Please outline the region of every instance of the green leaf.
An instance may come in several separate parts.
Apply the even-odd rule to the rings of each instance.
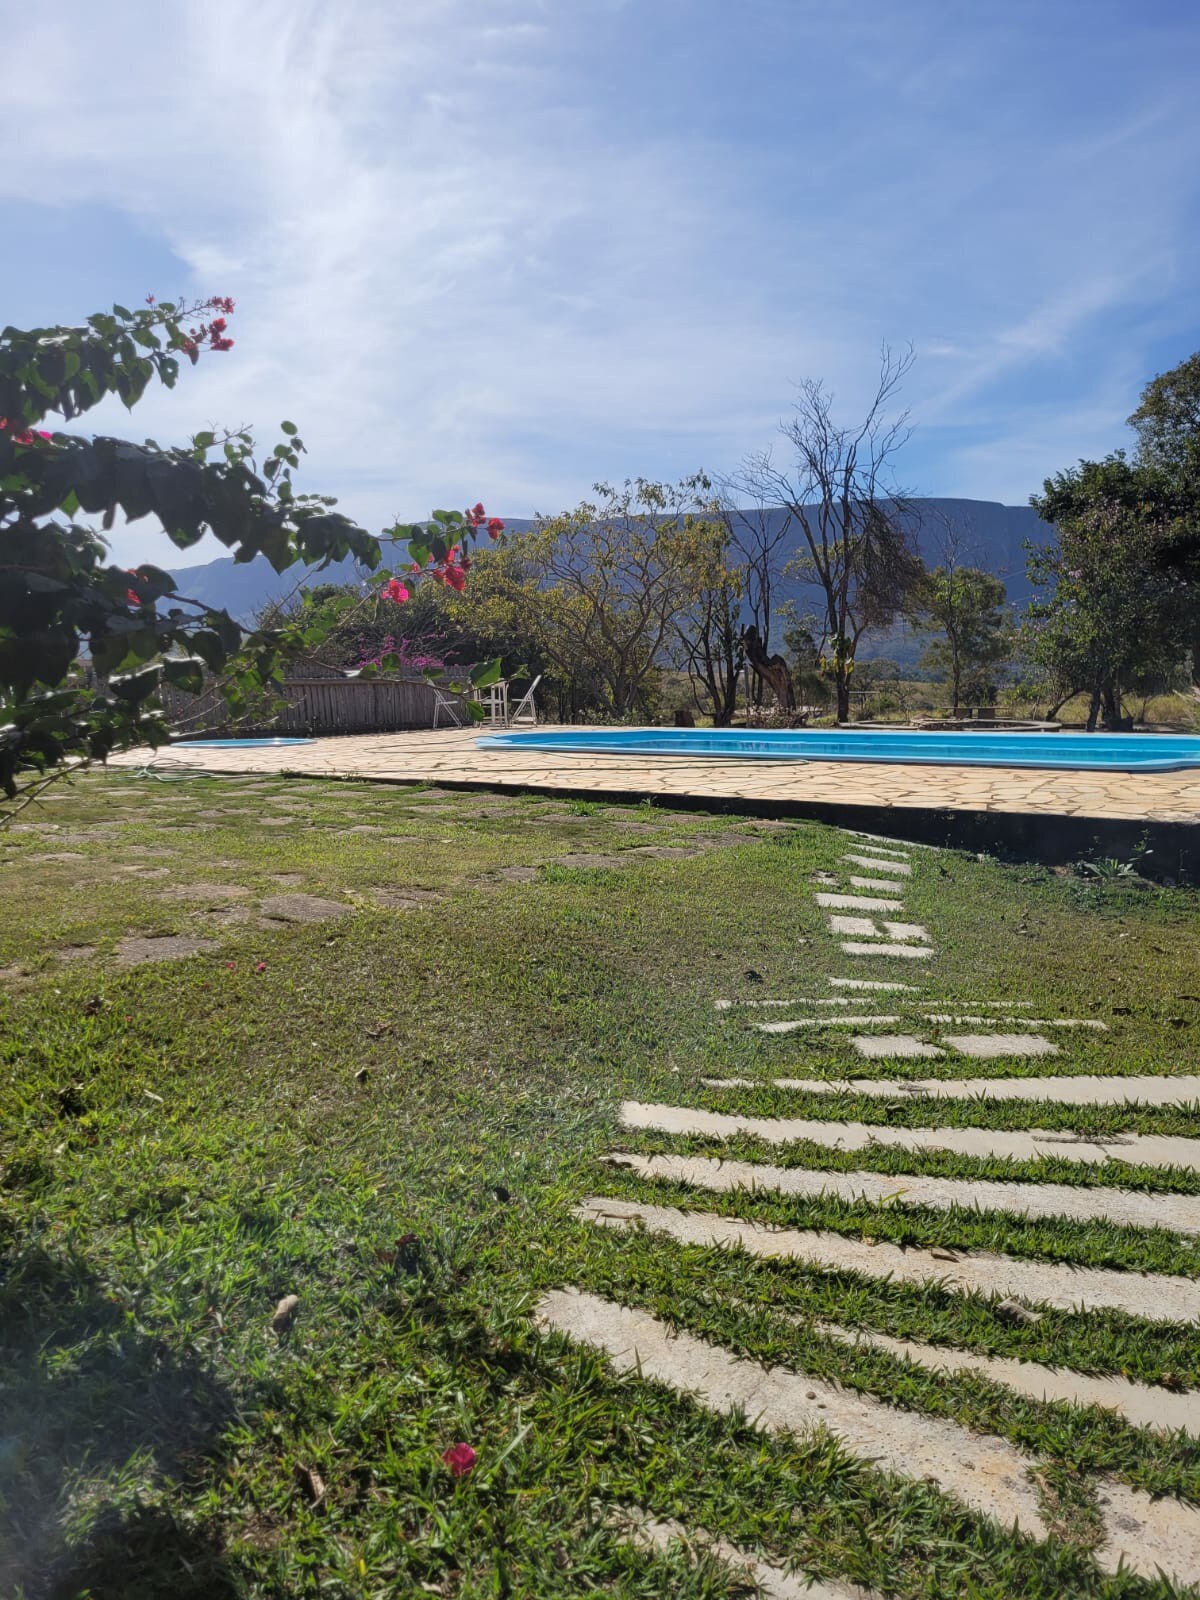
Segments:
[[[488,662],[479,664],[470,669],[469,676],[473,685],[478,688],[488,687],[498,682],[501,676],[501,661],[499,657]]]
[[[200,694],[204,687],[204,677],[203,664],[198,657],[168,657],[163,664],[163,672],[167,681],[189,693]]]
[[[291,435],[295,435],[298,431],[297,425],[292,422],[285,420],[280,425],[282,431],[286,434]]]

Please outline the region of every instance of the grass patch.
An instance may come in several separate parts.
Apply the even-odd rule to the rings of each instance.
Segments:
[[[1119,1315],[1050,1313],[1035,1327],[1011,1328],[971,1298],[677,1246],[580,1224],[570,1208],[591,1192],[670,1201],[673,1191],[599,1164],[609,1148],[711,1151],[816,1166],[1105,1182],[1196,1192],[1196,1174],[680,1139],[618,1131],[615,1107],[624,1096],[775,1115],[1200,1134],[1197,1112],[950,1103],[927,1106],[699,1086],[702,1076],[903,1075],[901,1064],[862,1062],[832,1033],[768,1039],[713,1000],[824,994],[847,965],[812,898],[814,873],[837,871],[848,837],[817,825],[759,832],[741,819],[521,797],[490,812],[487,796],[322,781],[153,783],[96,774],[54,794],[0,841],[0,1048],[4,1117],[0,1175],[0,1338],[5,1420],[0,1448],[0,1590],[21,1597],[506,1595],[733,1596],[736,1581],[714,1563],[634,1551],[609,1523],[614,1506],[637,1504],[816,1572],[907,1596],[1166,1595],[1162,1584],[1101,1578],[1087,1556],[1096,1472],[1200,1501],[1194,1444],[1146,1435],[1102,1414],[1034,1404],[971,1378],[938,1379],[811,1332],[812,1317],[1162,1383],[1200,1384],[1200,1342],[1191,1328],[1154,1329]],[[943,1010],[987,997],[1033,1000],[1031,1015],[1102,1016],[1111,1035],[1065,1034],[1036,1071],[1197,1071],[1195,893],[1095,885],[955,854],[916,852],[904,918],[929,925],[939,952],[933,971],[898,973]],[[532,1329],[529,1310],[540,1290],[569,1282],[613,1295],[742,1352],[1006,1436],[1036,1458],[1068,1544],[1039,1547],[971,1516],[938,1489],[855,1464],[827,1438],[771,1439]],[[780,1198],[697,1196],[696,1207],[854,1234],[1192,1275],[1193,1246],[1152,1231]],[[182,960],[120,967],[120,940],[155,934],[213,939],[216,949]],[[300,892],[349,906],[337,921],[263,927],[262,902]],[[440,1458],[458,1440],[478,1450],[476,1470],[456,1482]],[[301,1297],[295,1327],[278,1335],[270,1316],[284,1294]],[[613,868],[564,867],[559,858],[588,851],[621,858]],[[641,845],[697,847],[687,859],[632,854]],[[409,910],[376,905],[377,890],[418,895]],[[240,887],[242,896],[177,894],[200,884]]]

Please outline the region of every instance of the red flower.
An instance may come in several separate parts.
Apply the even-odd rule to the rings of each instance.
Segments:
[[[466,575],[460,568],[451,566],[446,569],[445,582],[457,592],[462,592],[466,585]]]
[[[381,597],[397,604],[406,602],[410,597],[410,590],[398,579],[394,577],[387,582],[381,591]]]
[[[145,303],[149,306],[153,306],[156,302],[156,296],[152,293],[145,296]]]
[[[136,591],[131,588],[127,590],[127,603],[132,606],[138,606],[142,603],[140,598]]]
[[[260,961],[256,963],[254,970],[257,972],[262,972],[266,970],[266,965],[265,961]]]
[[[505,525],[503,521],[495,516],[487,520],[487,531],[490,538],[495,539],[499,537],[500,533],[504,531]]]
[[[441,1459],[455,1479],[460,1479],[471,1472],[477,1462],[477,1452],[468,1444],[460,1441],[443,1451]]]
[[[223,333],[227,325],[225,317],[218,317],[211,322],[210,327],[210,332]]]

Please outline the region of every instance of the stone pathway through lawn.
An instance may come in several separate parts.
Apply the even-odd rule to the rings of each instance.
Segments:
[[[1200,1195],[1119,1188],[1105,1174],[1113,1161],[1163,1172],[1200,1172],[1200,1139],[1158,1133],[1077,1131],[1068,1126],[1003,1126],[1026,1105],[1094,1114],[1101,1107],[1187,1107],[1200,1101],[1200,1077],[1074,1073],[1071,1043],[1109,1033],[1100,1018],[1022,1015],[1032,1002],[991,998],[938,1006],[923,985],[874,972],[918,960],[937,965],[937,939],[904,915],[903,895],[937,864],[933,852],[857,834],[842,857],[844,881],[822,873],[814,899],[841,951],[861,968],[828,980],[831,991],[789,1000],[716,1000],[717,1023],[804,1047],[832,1037],[868,1061],[974,1061],[981,1076],[932,1078],[763,1075],[700,1079],[698,1104],[623,1103],[621,1127],[694,1142],[740,1140],[739,1155],[611,1151],[607,1168],[664,1188],[663,1204],[595,1193],[575,1208],[577,1217],[599,1228],[663,1240],[664,1249],[687,1245],[739,1250],[747,1261],[792,1262],[866,1283],[931,1286],[1029,1326],[1063,1313],[1119,1314],[1142,1321],[1151,1341],[1155,1324],[1200,1322],[1200,1280],[1179,1273],[1118,1270],[1060,1257],[1074,1235],[1062,1231],[1055,1260],[1003,1249],[942,1249],[933,1230],[947,1214],[997,1218],[996,1238],[1018,1224],[1163,1230],[1156,1237],[1183,1241],[1200,1235]],[[897,1403],[823,1377],[806,1365],[806,1353],[821,1346],[847,1347],[955,1382],[975,1378],[1032,1404],[1094,1408],[1161,1435],[1180,1428],[1200,1438],[1200,1394],[1037,1359],[1000,1358],[966,1344],[898,1336],[779,1310],[804,1331],[783,1366],[763,1364],[614,1299],[568,1285],[544,1295],[534,1311],[540,1327],[605,1351],[616,1370],[672,1387],[717,1412],[737,1412],[763,1432],[828,1430],[850,1455],[909,1480],[929,1480],[977,1515],[1038,1540],[1060,1535],[1037,1456],[993,1432],[925,1411],[918,1397]],[[1152,1496],[1112,1473],[1092,1476],[1093,1557],[1104,1573],[1120,1567],[1187,1586],[1200,1580],[1200,1510],[1181,1499]],[[899,1244],[833,1227],[787,1227],[729,1210],[785,1196],[905,1214],[909,1239]],[[763,1564],[705,1531],[642,1515],[631,1535],[663,1547],[681,1539],[742,1570],[768,1594],[863,1595],[838,1582],[804,1590],[804,1578]],[[1053,1164],[1051,1181],[1025,1181],[1025,1174],[940,1177],[922,1166],[940,1155]],[[921,1125],[848,1120],[823,1108],[830,1095],[900,1103]],[[800,1116],[764,1116],[720,1108],[720,1100],[765,1091],[809,1097]],[[825,1169],[819,1163],[851,1150],[888,1158],[889,1171]],[[1066,1054],[1054,1076],[1015,1076],[1009,1063]],[[747,1137],[787,1154],[787,1164],[740,1156]]]

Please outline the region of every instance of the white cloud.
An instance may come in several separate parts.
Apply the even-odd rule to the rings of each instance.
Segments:
[[[1029,464],[1007,386],[1062,361],[1098,322],[1178,288],[1177,194],[1189,185],[1173,119],[1133,103],[1103,132],[1086,120],[1055,143],[1006,102],[983,108],[983,94],[1012,80],[1030,43],[993,21],[969,39],[941,27],[938,7],[900,19],[880,5],[849,22],[843,6],[681,4],[530,0],[301,0],[176,0],[172,6],[71,0],[9,28],[0,137],[38,155],[0,168],[0,195],[47,204],[99,203],[167,242],[186,270],[183,284],[132,284],[128,293],[228,293],[238,300],[233,354],[207,358],[175,393],[146,400],[133,430],[169,440],[210,422],[253,425],[266,437],[281,416],[298,421],[311,451],[304,487],[339,492],[346,510],[370,523],[477,496],[514,516],[574,501],[596,477],[720,467],[770,438],[796,378],[822,374],[851,406],[871,379],[880,335],[925,347],[909,395],[943,452],[944,470],[922,458],[922,488],[968,493],[967,476],[1014,483]],[[1092,436],[1083,391],[1064,408],[1068,439]],[[146,553],[141,527],[118,539],[119,555]],[[733,84],[737,47],[762,77]],[[1121,205],[1100,206],[1099,173],[1109,172]]]

